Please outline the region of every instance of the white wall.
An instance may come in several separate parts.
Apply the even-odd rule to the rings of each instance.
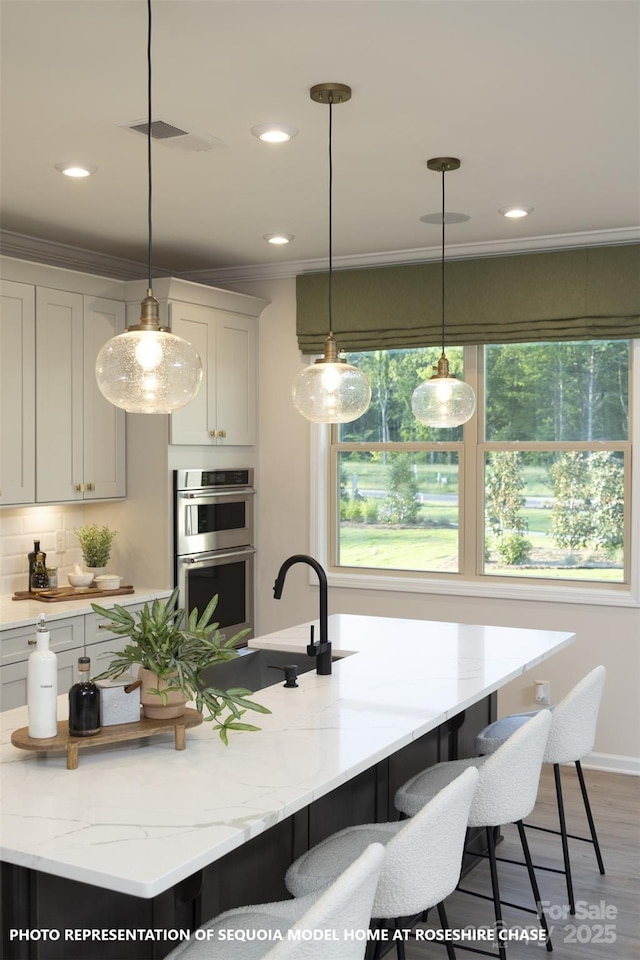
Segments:
[[[591,764],[613,769],[640,772],[640,719],[638,707],[640,688],[640,611],[636,608],[488,599],[330,588],[329,611],[483,623],[518,627],[527,626],[576,632],[576,643],[543,666],[543,676],[529,676],[516,680],[500,693],[500,713],[532,708],[532,679],[550,680],[555,702],[592,667],[603,662],[609,671]],[[273,600],[272,585],[281,562],[292,553],[308,553],[310,540],[310,427],[295,411],[290,400],[290,384],[302,363],[295,339],[295,282],[293,278],[234,284],[233,288],[271,300],[259,320],[259,438],[257,481],[260,505],[257,517],[257,569],[258,629],[261,633],[317,617],[317,589],[309,583],[308,569],[301,567],[290,570],[281,601]],[[394,651],[390,637],[390,657]]]

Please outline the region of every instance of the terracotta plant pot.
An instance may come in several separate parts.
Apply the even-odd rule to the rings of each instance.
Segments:
[[[138,672],[138,676],[142,683],[140,700],[143,707],[143,715],[150,719],[170,719],[184,715],[187,699],[180,690],[170,689],[167,695],[167,702],[163,703],[159,695],[150,693],[149,689],[168,690],[166,681],[160,678],[152,671],[141,666]]]

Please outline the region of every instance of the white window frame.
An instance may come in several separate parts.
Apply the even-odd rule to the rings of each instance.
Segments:
[[[311,424],[310,465],[310,545],[312,553],[326,569],[329,585],[340,588],[489,598],[638,608],[640,604],[640,469],[632,462],[630,479],[631,509],[629,516],[635,518],[635,522],[627,532],[631,581],[630,585],[603,584],[595,588],[578,584],[540,579],[535,583],[524,583],[518,578],[499,577],[489,580],[487,575],[469,577],[464,572],[448,577],[419,577],[403,572],[366,573],[350,572],[330,567],[330,524],[337,508],[331,504],[331,425]],[[640,339],[630,340],[630,361],[631,369],[629,406],[631,418],[631,449],[640,452]],[[477,444],[477,420],[475,416],[465,427],[466,457],[461,453],[462,484],[466,490],[474,483],[489,444]],[[478,531],[477,511],[483,509],[481,492],[478,488],[476,496],[465,495],[459,509],[475,511],[475,515],[467,518],[472,529]],[[478,392],[483,389],[482,378],[465,357],[465,379]],[[480,551],[483,545],[462,540],[461,572],[468,568],[469,551]],[[476,463],[469,452],[474,446],[477,452]],[[575,449],[578,444],[567,444],[567,449]]]

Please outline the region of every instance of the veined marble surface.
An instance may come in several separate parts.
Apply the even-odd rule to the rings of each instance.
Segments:
[[[287,689],[279,682],[255,695],[273,714],[246,714],[263,728],[259,733],[232,733],[226,748],[207,723],[187,732],[187,750],[175,752],[172,735],[150,739],[146,745],[103,746],[81,751],[78,770],[67,771],[64,754],[38,756],[11,746],[10,731],[27,724],[26,707],[1,714],[2,860],[144,898],[155,896],[378,762],[570,644],[575,636],[569,633],[336,614],[328,619],[334,655],[344,655],[326,678],[312,672],[299,676],[299,688]],[[305,653],[309,634],[308,622],[252,640],[250,646]],[[59,719],[67,719],[66,698],[59,698]]]
[[[47,603],[30,599],[13,601],[10,595],[0,595],[0,630],[35,625],[37,617],[43,613],[48,621],[76,615],[92,614],[91,602],[93,601],[108,608],[117,603],[123,606],[139,603],[151,602],[155,599],[169,596],[172,590],[149,587],[134,587],[134,593],[108,597],[98,597],[79,594],[73,599]]]

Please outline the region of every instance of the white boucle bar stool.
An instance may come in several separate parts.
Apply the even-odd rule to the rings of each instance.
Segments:
[[[575,905],[568,838],[593,843],[600,874],[604,874],[605,870],[580,761],[593,750],[598,713],[606,675],[606,668],[601,664],[584,677],[552,710],[552,722],[544,758],[545,763],[553,764],[560,830],[556,830],[528,824],[531,828],[561,836],[564,865],[564,870],[550,867],[537,867],[544,870],[565,873],[570,913],[575,915]],[[559,764],[574,761],[577,772],[590,833],[590,838],[567,833]],[[492,754],[534,714],[515,714],[497,720],[479,733],[475,741],[476,751],[483,755]]]
[[[357,859],[329,886],[325,885],[320,891],[303,898],[243,907],[227,911],[198,929],[191,940],[179,945],[164,960],[363,960],[367,941],[352,936],[353,931],[368,929],[370,912],[385,854],[382,844],[374,843],[365,848]],[[273,939],[274,934],[280,934],[282,939]]]
[[[507,904],[518,909],[536,913],[547,936],[546,947],[551,950],[546,919],[540,906],[541,900],[521,820],[531,812],[536,800],[543,757],[551,722],[551,712],[547,710],[540,712],[521,727],[503,746],[490,756],[441,762],[411,778],[396,793],[394,801],[397,810],[410,817],[417,816],[427,803],[464,770],[477,769],[479,780],[470,809],[468,823],[469,827],[485,827],[492,886],[492,897],[475,893],[480,898],[493,900],[497,930],[503,926],[495,846],[494,827],[513,822],[517,824],[536,906],[535,910],[514,904]],[[502,960],[506,958],[505,942],[499,939],[499,955]],[[495,952],[472,947],[474,952],[495,956]]]
[[[409,820],[353,826],[340,831],[321,842],[296,860],[287,871],[285,882],[288,890],[297,897],[306,895],[323,887],[350,864],[369,843],[378,842],[385,846],[386,855],[370,915],[372,919],[390,920],[417,915],[437,904],[443,928],[448,926],[442,902],[455,888],[459,879],[468,815],[478,778],[476,770],[466,770],[427,804],[416,817]],[[399,938],[396,943],[399,960],[404,960],[404,942]],[[448,956],[456,960],[451,944],[447,941]]]

